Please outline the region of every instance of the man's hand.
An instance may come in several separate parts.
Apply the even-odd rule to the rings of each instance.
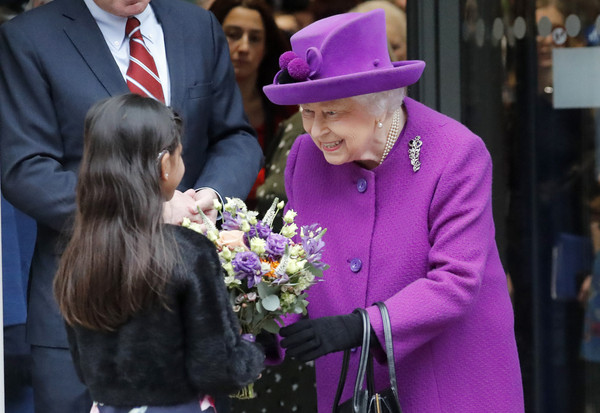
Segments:
[[[163,219],[165,223],[176,225],[181,225],[184,217],[188,217],[191,221],[201,223],[202,220],[196,207],[197,203],[195,199],[196,192],[192,189],[189,189],[183,193],[178,190],[176,190],[171,200],[164,203],[163,210]]]
[[[195,191],[193,196],[197,207],[215,224],[217,219],[218,214],[214,207],[214,200],[219,200],[218,196],[214,190],[210,188],[206,188]]]

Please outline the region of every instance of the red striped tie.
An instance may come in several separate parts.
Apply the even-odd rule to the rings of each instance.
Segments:
[[[154,60],[145,45],[139,28],[140,24],[139,20],[134,17],[129,17],[126,26],[126,34],[130,40],[130,57],[129,66],[126,75],[127,84],[131,92],[145,96],[151,97],[164,103],[165,101],[162,86]]]

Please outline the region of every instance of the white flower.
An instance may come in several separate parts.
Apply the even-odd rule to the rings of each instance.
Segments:
[[[294,223],[292,223],[288,225],[285,225],[282,229],[280,233],[287,238],[291,238],[295,236],[297,232],[298,226]]]
[[[292,210],[288,210],[285,215],[284,214],[283,221],[288,224],[289,224],[293,223],[295,218],[297,215],[297,213],[296,212]]]
[[[281,298],[281,302],[286,305],[290,306],[295,303],[296,299],[296,296],[292,294],[286,293],[282,293]]]
[[[300,291],[306,290],[308,288],[312,285],[312,283],[305,279],[300,279],[297,284],[295,288],[296,289]]]
[[[290,255],[293,257],[299,257],[304,255],[304,250],[301,244],[294,244],[290,249]]]
[[[218,211],[220,211],[222,207],[222,206],[219,200],[217,199],[213,199],[213,208]]]
[[[207,238],[212,242],[214,243],[218,238],[219,240],[219,235],[218,230],[213,230],[215,231],[208,231],[206,234]]]
[[[261,261],[261,272],[262,274],[266,274],[271,271],[271,268],[270,263]]]
[[[241,230],[244,232],[249,232],[251,228],[249,223],[247,222],[249,221],[243,220],[241,226]]]
[[[303,274],[303,279],[310,283],[314,283],[313,282],[315,278],[314,274],[313,274],[309,271],[304,271]]]
[[[236,279],[233,275],[229,275],[224,278],[224,281],[228,288],[229,287],[235,286],[241,284],[241,280]]]
[[[228,276],[233,277],[234,277],[235,273],[235,271],[231,262],[227,262],[222,265],[223,269],[227,272]],[[238,281],[240,281],[239,279]]]
[[[294,259],[290,259],[287,266],[286,270],[287,274],[293,274],[300,270],[302,268],[298,265],[298,261]]]
[[[282,209],[284,208],[285,202],[283,201],[279,202],[277,205],[277,209],[281,210]]]
[[[231,250],[226,246],[224,246],[222,251],[219,254],[223,259],[227,261],[231,261],[232,260],[234,256]]]
[[[227,201],[225,205],[224,206],[224,210],[233,214],[237,211],[236,203],[230,198],[226,198]]]
[[[266,242],[267,241],[258,237],[253,237],[250,241],[250,249],[258,255],[260,256],[265,253]]]

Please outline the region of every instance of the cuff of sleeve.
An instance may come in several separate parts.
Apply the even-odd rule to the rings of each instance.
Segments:
[[[383,324],[381,314],[377,306],[371,306],[366,309],[369,315],[371,326],[371,351],[376,360],[380,363],[386,363],[387,357],[384,347],[380,344],[385,342],[383,330]]]

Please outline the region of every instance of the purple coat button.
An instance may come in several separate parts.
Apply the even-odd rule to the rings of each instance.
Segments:
[[[357,189],[360,193],[364,193],[367,189],[367,185],[368,186],[367,182],[364,178],[360,178],[357,182]]]
[[[350,268],[352,272],[356,273],[360,271],[362,267],[362,262],[360,259],[356,258],[355,258],[350,261]]]

